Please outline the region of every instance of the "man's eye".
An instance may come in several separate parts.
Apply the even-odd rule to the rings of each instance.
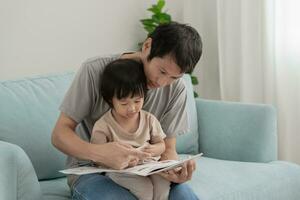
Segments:
[[[163,71],[159,71],[162,73],[160,74],[165,74],[167,73]]]
[[[134,102],[136,103],[140,103],[140,100],[136,101]]]
[[[123,103],[120,105],[125,106],[127,105],[127,103]]]

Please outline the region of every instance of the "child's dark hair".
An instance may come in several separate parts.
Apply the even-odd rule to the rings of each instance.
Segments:
[[[181,73],[191,73],[199,60],[201,56],[202,52],[202,41],[200,36],[196,30],[192,27],[185,24],[175,23],[177,22],[173,22],[165,24],[159,25],[149,36],[152,40],[150,53],[148,57],[148,61],[155,57],[162,57],[168,55],[172,56],[176,63],[181,69]]]
[[[137,95],[142,96],[140,97],[145,97],[147,92],[147,82],[143,67],[143,64],[137,61],[130,59],[120,59],[113,61],[106,66],[104,70],[102,75],[101,86],[101,92],[104,99],[109,105],[111,107],[113,107],[112,102],[112,98],[115,97],[118,99],[121,99],[129,96],[133,97]]]

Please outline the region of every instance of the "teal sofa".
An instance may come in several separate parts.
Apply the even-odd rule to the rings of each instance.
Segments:
[[[192,179],[188,183],[194,190],[201,200],[300,200],[300,167],[292,163],[277,160],[277,148],[276,115],[275,110],[271,106],[215,101],[193,98],[192,86],[189,77],[185,76],[186,84],[188,88],[188,114],[190,121],[190,130],[188,134],[178,136],[177,149],[181,157],[203,151],[204,156],[197,160],[197,168]],[[70,192],[63,174],[57,172],[64,168],[65,156],[52,146],[50,140],[52,130],[59,113],[58,107],[73,78],[74,73],[64,73],[64,74],[35,77],[18,80],[0,81],[0,200],[34,200],[38,199],[53,200],[65,200],[70,199]]]

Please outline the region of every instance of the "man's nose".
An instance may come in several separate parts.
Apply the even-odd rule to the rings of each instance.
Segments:
[[[160,87],[166,86],[167,85],[169,81],[168,78],[164,77],[162,77],[156,82],[158,83]]]

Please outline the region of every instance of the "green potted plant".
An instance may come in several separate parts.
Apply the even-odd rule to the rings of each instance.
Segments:
[[[149,8],[147,10],[152,13],[151,18],[143,19],[140,20],[140,21],[143,25],[144,28],[148,34],[148,36],[154,31],[157,26],[161,24],[173,22],[172,21],[171,15],[162,10],[165,5],[165,0],[158,0],[156,4],[154,4]],[[191,76],[192,83],[193,85],[197,85],[198,84],[198,80],[196,76],[192,74],[188,74]],[[194,97],[198,97],[197,91],[196,93],[194,90]],[[142,42],[138,44],[141,48]]]

